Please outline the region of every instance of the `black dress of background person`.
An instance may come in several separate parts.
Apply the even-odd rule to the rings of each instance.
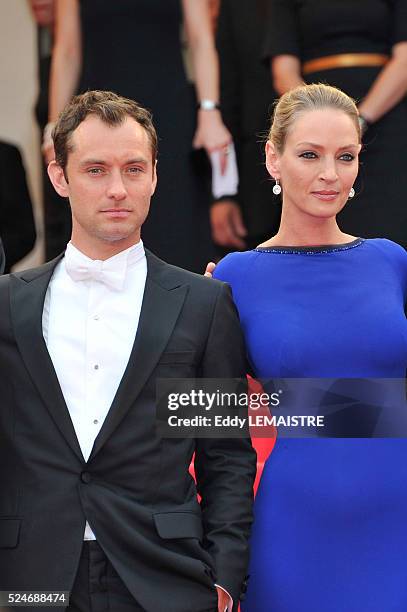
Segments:
[[[246,240],[248,248],[254,247],[276,233],[279,225],[281,207],[272,193],[272,184],[264,164],[264,146],[263,139],[269,127],[272,103],[276,95],[271,88],[269,68],[261,60],[263,36],[267,25],[268,0],[222,0],[218,19],[217,42],[221,72],[221,106],[223,119],[232,134],[236,149],[239,174],[239,190],[237,199],[242,211],[244,223],[248,233]]]
[[[80,0],[80,11],[82,38],[82,70],[78,92],[94,89],[110,90],[137,101],[150,110],[159,136],[159,148],[157,172],[159,177],[158,185],[142,235],[144,243],[155,253],[170,263],[198,272],[202,271],[213,252],[209,221],[210,183],[200,167],[195,168],[192,145],[196,124],[196,104],[194,88],[187,80],[184,68],[180,38],[182,15],[180,0]]]
[[[268,58],[286,54],[298,57],[301,62],[332,55],[348,53],[366,53],[391,54],[392,46],[399,42],[407,41],[407,0],[269,0],[271,13],[265,54]],[[357,196],[337,218],[343,231],[359,236],[369,237],[386,237],[407,247],[407,207],[406,203],[407,185],[406,158],[407,126],[407,103],[405,98],[368,129],[364,137],[364,149],[360,157],[361,165],[356,191]],[[304,75],[305,82],[324,82],[340,88],[359,102],[364,98],[380,72],[381,67],[358,67],[336,68]]]
[[[27,184],[26,176],[20,152],[16,146],[0,141],[0,232],[3,242],[5,254],[5,272],[9,272],[12,266],[18,262],[31,251],[35,244],[36,234],[32,203]]]

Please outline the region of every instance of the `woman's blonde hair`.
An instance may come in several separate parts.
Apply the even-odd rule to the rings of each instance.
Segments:
[[[342,111],[347,114],[354,124],[358,135],[359,143],[361,142],[361,132],[359,122],[359,115],[357,107],[353,99],[339,89],[325,84],[304,84],[293,89],[285,93],[276,103],[274,109],[274,115],[269,135],[269,139],[274,145],[278,153],[283,152],[288,132],[299,115],[308,111],[330,108]]]

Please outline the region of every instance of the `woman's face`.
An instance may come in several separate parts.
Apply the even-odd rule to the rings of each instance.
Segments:
[[[316,218],[328,218],[336,215],[344,207],[358,172],[358,155],[361,147],[355,125],[349,116],[342,111],[330,108],[304,112],[296,118],[287,135],[284,150],[280,155],[269,140],[266,146],[266,163],[269,173],[275,178],[280,180],[283,192],[283,207],[290,207],[290,211],[310,215]]]

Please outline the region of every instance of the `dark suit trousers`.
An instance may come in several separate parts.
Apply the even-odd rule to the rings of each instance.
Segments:
[[[164,608],[160,610],[146,610],[139,605],[133,597],[96,541],[84,542],[78,570],[70,597],[70,605],[65,612],[163,612]],[[192,603],[191,612],[217,612],[217,609],[201,611],[194,608]]]
[[[66,612],[146,612],[135,600],[124,584],[99,545],[96,541],[84,542],[78,571],[70,597],[70,604]]]

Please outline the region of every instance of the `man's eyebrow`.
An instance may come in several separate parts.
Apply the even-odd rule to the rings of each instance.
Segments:
[[[107,161],[103,160],[94,158],[84,159],[80,164],[81,166],[92,165],[105,165]]]
[[[137,157],[139,158],[132,158],[125,162],[125,165],[138,164],[148,164],[149,160],[145,158],[141,157]]]
[[[83,160],[80,164],[81,166],[96,165],[107,165],[107,164],[106,160],[94,158],[90,158]],[[142,157],[137,157],[139,158],[131,158],[125,161],[123,165],[140,164],[148,164],[148,160],[146,158]]]

